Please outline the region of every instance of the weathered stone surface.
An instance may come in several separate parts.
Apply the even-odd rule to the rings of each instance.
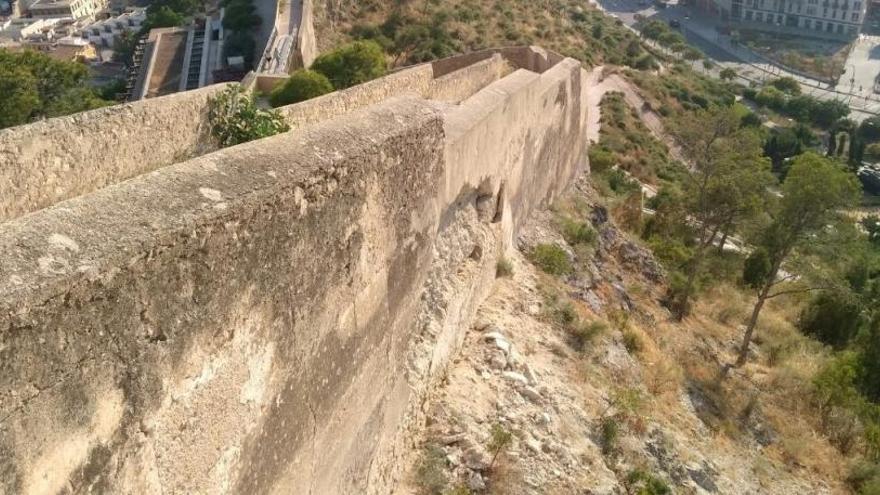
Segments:
[[[520,69],[452,107],[413,96],[385,101],[357,113],[179,163],[0,224],[0,456],[0,492],[23,493],[91,490],[108,493],[299,492],[304,486],[313,493],[388,493],[400,477],[395,467],[413,425],[424,424],[423,397],[457,351],[479,303],[489,294],[497,259],[531,211],[559,194],[583,162],[582,70],[576,62],[524,48],[516,58],[541,73]],[[488,223],[478,215],[476,200],[490,194],[501,207]],[[368,106],[350,95],[341,105]]]
[[[5,221],[67,199],[82,195],[173,163],[216,149],[209,137],[206,119],[208,98],[226,85],[215,85],[202,89],[95,110],[65,117],[50,119],[27,125],[0,130],[0,221]]]

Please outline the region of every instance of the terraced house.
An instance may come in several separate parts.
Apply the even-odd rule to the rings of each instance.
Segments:
[[[867,6],[867,0],[720,0],[718,7],[728,20],[733,28],[744,28],[821,38],[844,39],[854,38],[860,33]]]

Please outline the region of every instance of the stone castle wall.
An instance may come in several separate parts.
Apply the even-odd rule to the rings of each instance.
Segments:
[[[65,117],[50,119],[27,125],[0,130],[0,221],[4,221],[101,188],[132,177],[213,149],[206,124],[207,100],[221,86],[217,85],[197,90],[100,109]]]
[[[0,221],[5,221],[175,163],[216,150],[207,125],[208,99],[227,85],[217,84],[202,89],[134,102],[0,130]],[[393,96],[409,93],[444,101],[459,101],[510,71],[506,61],[499,55],[486,54],[484,61],[457,72],[436,77],[430,64],[419,65],[355,87],[281,109],[293,129],[309,125],[380,102]],[[285,80],[284,76],[252,75],[242,83],[246,88],[266,92]]]
[[[200,156],[144,174],[0,224],[0,460],[0,493],[390,493],[400,480],[399,462],[423,417],[422,400],[454,354],[476,308],[490,290],[497,258],[510,247],[517,229],[534,208],[554,198],[586,164],[584,72],[571,58],[551,62],[541,49],[523,48],[496,57],[497,51],[437,78],[430,64],[391,75],[383,86],[355,88],[283,110],[299,126],[291,132]]]

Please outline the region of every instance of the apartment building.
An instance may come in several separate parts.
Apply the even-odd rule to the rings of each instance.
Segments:
[[[87,40],[97,46],[113,47],[116,40],[125,32],[138,32],[146,19],[146,13],[144,8],[136,8],[117,16],[94,22],[83,27],[78,33],[82,38]]]
[[[36,18],[71,18],[75,19],[92,18],[97,13],[106,8],[108,4],[108,0],[38,0],[27,7],[27,11],[30,16]]]
[[[729,12],[729,21],[732,27],[752,29],[822,38],[839,39],[850,39],[859,35],[866,13],[868,0],[725,0],[729,5],[729,9],[719,1],[719,6],[723,14]]]

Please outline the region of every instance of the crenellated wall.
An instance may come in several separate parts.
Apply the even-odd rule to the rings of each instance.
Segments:
[[[431,64],[393,74],[384,80],[283,109],[297,127],[292,132],[207,154],[146,173],[0,224],[0,428],[0,493],[391,493],[400,480],[400,461],[424,415],[420,404],[460,345],[476,307],[490,291],[496,262],[531,211],[555,197],[586,164],[584,70],[572,59],[551,60],[539,49],[523,48],[487,56],[437,76]]]

